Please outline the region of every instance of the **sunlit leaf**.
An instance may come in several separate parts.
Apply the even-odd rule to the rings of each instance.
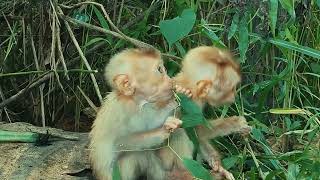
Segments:
[[[303,109],[291,108],[283,109],[285,108],[278,108],[274,109],[270,109],[269,112],[273,114],[306,114],[306,113]]]
[[[320,51],[309,47],[298,45],[282,40],[274,39],[270,39],[269,42],[275,45],[286,48],[288,49],[297,51],[301,53],[315,58],[320,59]]]
[[[272,34],[275,36],[275,31],[277,22],[278,6],[278,0],[270,0],[270,6],[269,17],[271,22],[270,26],[271,25]]]
[[[170,20],[164,20],[160,21],[160,31],[164,36],[168,42],[170,46],[177,41],[180,40],[187,35],[192,29],[196,19],[196,15],[192,9],[186,9],[182,12],[181,16],[176,17]]]
[[[204,180],[211,180],[213,179],[209,171],[204,168],[200,163],[191,159],[189,159],[183,158],[183,163],[185,167],[189,170],[194,177]]]

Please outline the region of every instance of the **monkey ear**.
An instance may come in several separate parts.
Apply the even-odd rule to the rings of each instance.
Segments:
[[[120,75],[116,75],[113,79],[113,82],[116,89],[122,94],[126,96],[130,96],[134,94],[135,89],[132,85],[132,81],[131,83],[129,77],[127,74],[118,74]]]
[[[198,97],[203,98],[207,97],[207,96],[209,92],[210,88],[212,88],[212,81],[210,80],[201,80],[197,82],[196,85],[197,87],[196,92]]]

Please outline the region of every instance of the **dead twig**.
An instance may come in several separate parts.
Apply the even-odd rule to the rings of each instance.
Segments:
[[[77,41],[69,24],[65,19],[64,21],[65,25],[72,40],[77,49],[79,54],[85,65],[88,70],[92,70],[92,69],[86,58],[83,53],[83,52],[80,47]],[[93,74],[90,74],[90,76],[94,86],[96,92],[99,100],[101,104],[103,101],[102,96],[95,77]],[[58,7],[58,9],[59,13],[63,15],[63,13],[60,7]]]
[[[9,98],[6,99],[0,103],[0,108],[2,108],[6,106],[10,103],[16,100],[26,93],[30,91],[33,88],[37,87],[41,85],[45,82],[50,79],[52,72],[47,72],[49,73],[45,73],[29,84],[23,89],[21,90],[17,93]]]
[[[82,2],[74,5],[72,6],[68,6],[61,4],[59,6],[70,9],[76,7],[80,6],[84,4],[90,4],[94,5],[99,6],[108,22],[112,28],[126,40],[139,47],[144,48],[148,48],[155,49],[152,45],[145,43],[141,41],[139,41],[130,37],[129,37],[120,31],[116,25],[114,25],[114,24],[110,18],[103,5],[99,3],[87,1],[86,2]]]

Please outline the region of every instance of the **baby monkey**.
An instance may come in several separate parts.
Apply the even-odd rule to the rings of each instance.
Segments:
[[[213,47],[205,46],[200,46],[189,51],[183,60],[181,72],[174,78],[177,92],[181,92],[192,98],[193,101],[203,109],[204,105],[207,103],[213,106],[217,106],[234,102],[236,93],[236,86],[241,82],[241,77],[239,64],[234,61],[232,55],[227,51]],[[221,160],[218,151],[211,145],[209,140],[221,136],[228,135],[232,133],[239,132],[244,134],[248,133],[251,129],[248,125],[244,117],[240,116],[235,116],[231,117],[209,121],[209,123],[213,129],[209,129],[201,125],[197,126],[196,129],[200,145],[200,152],[204,160],[208,161],[213,170],[213,174],[216,178],[225,178],[229,180],[233,180],[234,179],[233,175],[221,166]],[[168,171],[173,170],[169,175],[173,179],[192,179],[187,175],[181,178],[181,174],[186,174],[182,169],[178,162],[179,160],[174,154],[166,149],[160,149],[160,156],[161,160],[164,164],[164,166]],[[190,152],[186,148],[193,150],[193,146],[185,144],[191,144],[185,140],[185,134],[175,132],[170,140],[170,146],[178,153],[183,151],[183,157],[190,157],[191,155],[184,152]],[[184,142],[180,140],[184,138]]]
[[[182,122],[180,120],[170,116],[176,108],[178,104],[174,101],[173,94],[173,82],[166,73],[160,54],[157,50],[149,49],[127,49],[117,54],[111,58],[109,63],[106,67],[106,79],[112,88],[112,92],[108,95],[98,112],[90,134],[90,158],[94,175],[100,180],[111,180],[114,166],[117,160],[119,163],[122,180],[133,179],[143,173],[147,174],[147,179],[164,179],[165,173],[162,169],[159,159],[155,154],[155,151],[143,151],[147,149],[160,146],[169,136],[171,132],[179,127]]]

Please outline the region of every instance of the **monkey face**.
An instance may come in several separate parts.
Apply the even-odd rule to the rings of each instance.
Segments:
[[[154,60],[152,61],[148,60],[144,60],[144,63],[142,64],[138,67],[136,67],[140,73],[140,74],[141,75],[137,74],[136,83],[136,91],[137,95],[141,97],[143,100],[147,100],[149,102],[159,102],[166,101],[172,98],[173,94],[173,80],[166,74],[166,70],[161,59],[160,60],[158,59],[159,60]]]

